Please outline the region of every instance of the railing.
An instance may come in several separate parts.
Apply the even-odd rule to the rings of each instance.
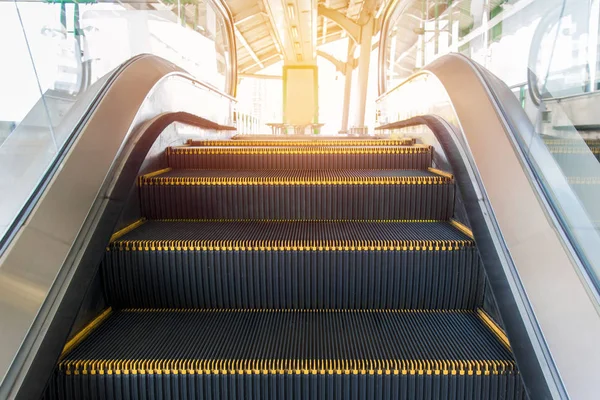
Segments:
[[[44,362],[35,362],[39,348],[54,349],[56,329],[60,338],[67,335],[71,324],[62,322],[65,315],[75,316],[77,311],[68,308],[80,304],[86,288],[94,273],[95,260],[101,249],[90,246],[90,242],[104,246],[114,229],[121,209],[147,153],[155,143],[162,149],[172,143],[182,143],[187,139],[201,134],[228,138],[229,132],[219,131],[232,122],[234,99],[195,80],[170,63],[155,56],[145,55],[136,57],[108,77],[90,101],[76,104],[72,112],[81,111],[63,145],[34,188],[26,209],[21,213],[4,241],[0,256],[0,313],[4,322],[2,333],[2,351],[0,355],[0,398],[9,398],[22,389],[21,385],[30,368],[44,368]],[[141,136],[148,124],[163,121],[193,123],[201,131],[189,133],[190,125],[165,125],[151,135]],[[119,177],[124,173],[128,174],[127,183],[120,182]],[[38,375],[33,374],[33,380],[43,384]],[[61,313],[60,321],[53,319],[57,313]],[[54,356],[41,356],[46,361]],[[224,108],[217,114],[219,104]]]
[[[463,56],[451,55],[441,58],[378,99],[381,129],[394,130],[400,135],[406,129],[404,121],[430,115],[438,117],[462,134],[458,137],[465,149],[473,154],[473,166],[482,176],[484,186],[479,194],[482,201],[491,201],[487,218],[497,219],[499,231],[516,268],[512,285],[514,299],[524,301],[519,311],[502,312],[503,319],[514,318],[516,313],[529,316],[534,324],[529,331],[529,337],[540,326],[539,342],[548,344],[547,350],[540,353],[551,365],[556,363],[558,372],[546,381],[559,380],[558,374],[562,375],[568,393],[575,398],[598,389],[592,375],[576,376],[573,369],[582,357],[595,364],[600,358],[595,343],[581,330],[600,332],[597,284],[600,268],[600,236],[593,214],[597,209],[598,162],[581,137],[572,135],[567,140],[541,136],[536,132],[510,88],[476,64],[470,63],[471,72],[467,73],[461,63],[469,64]],[[431,131],[421,128],[419,139],[436,147],[437,163],[443,168],[446,161],[442,149]],[[481,85],[498,107],[493,113],[484,113],[486,105],[477,93]],[[566,163],[559,156],[564,153],[577,156]],[[484,83],[470,82],[465,76],[476,75]],[[504,128],[495,134],[494,123],[501,120]],[[556,146],[568,146],[567,151],[556,153]],[[495,296],[506,296],[506,291],[494,289]],[[585,176],[579,182],[568,172]],[[489,276],[493,277],[496,272],[485,266]],[[499,299],[501,307],[511,302]],[[523,291],[515,290],[522,283]],[[525,178],[520,184],[517,176]],[[563,397],[558,389],[556,397]],[[565,329],[570,330],[565,340]],[[532,195],[528,204],[528,192]],[[531,301],[532,309],[526,306]],[[570,310],[577,310],[577,316]]]
[[[229,96],[235,92],[235,45],[231,18],[225,5],[215,0],[199,0],[186,3],[184,7],[149,0],[145,1],[134,0],[135,7],[128,6],[128,1],[104,1],[99,2],[39,1],[0,2],[0,38],[0,50],[7,58],[0,66],[0,192],[0,241],[11,230],[34,193],[36,187],[49,169],[94,99],[108,83],[110,72],[138,54],[151,53],[161,56],[202,80],[194,83],[218,98],[203,105],[202,114],[218,123],[232,126],[230,104],[234,100]],[[194,108],[181,98],[177,100],[183,109]],[[229,115],[222,115],[226,109]]]

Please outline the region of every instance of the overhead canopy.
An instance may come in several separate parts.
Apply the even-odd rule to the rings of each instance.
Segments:
[[[332,21],[317,14],[317,4],[337,11],[356,22],[363,11],[364,0],[226,0],[234,19],[236,30],[238,73],[248,74],[257,72],[285,58],[289,61],[300,63],[316,58],[316,51],[319,46],[345,37],[345,32],[341,27]],[[378,0],[376,5],[381,6],[382,0]]]

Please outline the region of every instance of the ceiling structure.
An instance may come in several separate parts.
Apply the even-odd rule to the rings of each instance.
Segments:
[[[319,6],[334,10],[355,22],[359,21],[366,0],[225,0],[232,13],[236,29],[238,74],[252,74],[285,59],[287,64],[313,64],[320,46],[347,37],[345,32],[338,24],[316,13]],[[375,0],[378,9],[384,6],[384,0]]]
[[[510,1],[502,0],[488,0],[485,4],[481,1],[465,0],[456,0],[451,3],[431,2],[427,8],[426,3],[420,0],[415,0],[405,5],[398,20],[393,21],[387,36],[393,38],[387,40],[388,54],[393,55],[393,63],[389,60],[387,75],[397,80],[405,79],[417,71],[422,65],[422,60],[416,60],[423,55],[418,53],[418,38],[425,33],[424,24],[435,20],[452,23],[457,21],[459,31],[464,35],[477,27],[481,20],[482,13],[492,14],[492,10],[499,10],[503,7],[510,7]],[[476,21],[474,14],[479,16]],[[445,26],[442,30],[448,30]]]

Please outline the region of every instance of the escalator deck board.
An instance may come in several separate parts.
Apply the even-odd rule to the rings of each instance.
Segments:
[[[189,220],[185,221],[148,221],[112,242],[111,246],[117,248],[202,248],[239,250],[248,249],[289,250],[347,250],[374,249],[378,250],[407,249],[454,249],[474,246],[473,240],[448,222],[360,221],[276,221],[272,220],[252,221],[206,220]]]
[[[510,351],[489,325],[489,320],[482,311],[417,311],[413,310],[369,311],[217,310],[130,309],[115,312],[60,362],[59,369],[65,374],[160,373],[246,373],[250,374],[275,373],[341,373],[488,375],[512,373],[517,370]]]

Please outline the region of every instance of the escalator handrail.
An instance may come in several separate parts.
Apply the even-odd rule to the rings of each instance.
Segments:
[[[31,212],[39,197],[56,171],[57,167],[89,118],[106,92],[110,87],[119,77],[127,67],[139,60],[146,58],[155,56],[148,54],[141,54],[131,58],[122,64],[110,73],[110,76],[94,96],[82,113],[62,147],[57,152],[54,158],[27,200],[7,230],[5,235],[0,238],[0,258],[6,249]],[[196,85],[204,88],[227,99],[232,102],[238,102],[235,98],[221,91],[209,83],[197,80],[178,67],[174,67],[173,76],[180,76],[192,82]],[[217,130],[226,127],[216,127]]]
[[[479,180],[480,202],[487,204],[485,229],[471,223],[479,246],[481,236],[492,235],[497,251],[503,258],[507,281],[504,288],[493,288],[510,339],[521,346],[527,340],[535,347],[539,363],[537,387],[549,386],[553,398],[564,398],[575,393],[593,393],[597,383],[592,379],[590,365],[596,365],[600,357],[584,334],[575,326],[585,326],[588,332],[600,332],[597,303],[581,273],[581,264],[561,226],[556,223],[556,219],[543,190],[543,184],[537,177],[518,138],[525,132],[532,132],[533,127],[516,98],[508,88],[500,93],[495,89],[503,83],[468,58],[457,54],[451,54],[441,58],[376,100],[382,102],[395,91],[417,77],[428,74],[445,88],[460,131],[458,137]],[[527,254],[559,254],[561,263],[555,258],[541,270],[526,263]],[[543,232],[546,236],[524,238],[510,228],[521,226],[528,218],[537,223],[528,231]],[[492,179],[505,171],[518,172],[515,178],[522,186],[503,186]],[[553,249],[531,247],[525,249],[523,243],[531,244],[544,241],[553,244]],[[532,214],[514,219],[506,211],[520,208]],[[500,192],[520,188],[519,201]],[[406,121],[384,124],[380,129],[393,129],[403,126]],[[577,313],[568,312],[559,306],[566,301],[573,307],[579,308]],[[531,371],[525,368],[523,372],[526,385],[532,387]],[[524,358],[522,349],[516,347],[515,352],[521,370]],[[573,334],[568,344],[561,335],[566,328]],[[489,269],[490,265],[483,260],[488,276],[498,272]],[[483,159],[502,160],[496,166]],[[522,199],[528,200],[528,206],[519,204]],[[504,153],[493,145],[502,144]],[[557,325],[564,324],[565,328],[558,329]],[[557,288],[566,292],[552,292]],[[500,204],[503,199],[511,204]],[[468,213],[477,212],[467,207]],[[520,321],[514,321],[518,313]]]
[[[73,291],[82,297],[86,285],[72,286],[74,277],[94,271],[97,263],[88,259],[85,269],[79,268],[100,221],[99,217],[110,204],[123,202],[124,194],[112,195],[118,183],[116,179],[131,157],[138,163],[143,162],[130,153],[142,139],[142,135],[137,128],[149,118],[166,112],[160,105],[170,101],[171,96],[159,95],[149,98],[159,91],[169,90],[163,83],[172,78],[193,83],[187,90],[208,90],[216,96],[224,96],[232,104],[234,99],[194,79],[172,63],[153,55],[140,55],[118,67],[87,108],[31,199],[18,228],[13,234],[0,259],[0,286],[10,288],[13,283],[21,285],[11,293],[0,293],[0,313],[7,324],[3,324],[3,350],[0,362],[0,398],[13,398],[18,394],[32,365],[54,367],[57,358],[39,361],[38,351],[51,333],[55,323],[68,331],[50,341],[50,347],[63,344],[70,326],[64,326],[64,317],[57,322],[55,316],[65,304],[64,298]],[[216,130],[221,126],[199,116],[178,113],[185,123]],[[68,311],[76,314],[81,301],[71,299],[66,306],[77,307]],[[104,232],[110,236],[116,226],[104,226]],[[44,251],[31,251],[33,239],[34,246]],[[58,248],[52,248],[47,243],[58,243]],[[107,243],[101,237],[97,243]]]

